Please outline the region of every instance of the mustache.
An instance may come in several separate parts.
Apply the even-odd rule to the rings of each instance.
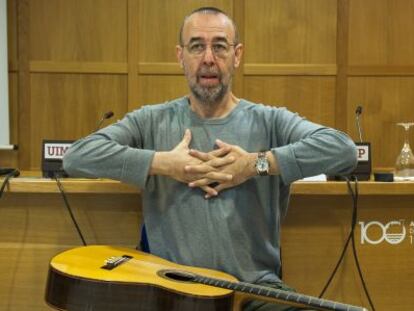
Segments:
[[[203,76],[216,76],[220,78],[221,76],[221,72],[218,68],[206,67],[199,67],[201,68],[197,71],[197,75],[198,77]]]

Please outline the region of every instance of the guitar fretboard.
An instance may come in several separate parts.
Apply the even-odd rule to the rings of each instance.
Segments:
[[[310,307],[321,310],[342,311],[368,311],[365,308],[337,302],[297,293],[283,290],[270,288],[268,287],[241,282],[233,282],[197,275],[195,275],[192,281],[198,283],[232,290],[245,293],[274,299],[281,302],[285,301]]]

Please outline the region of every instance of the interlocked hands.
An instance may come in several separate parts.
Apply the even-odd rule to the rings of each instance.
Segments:
[[[166,175],[178,181],[186,183],[192,188],[199,187],[206,193],[205,198],[210,198],[219,194],[222,190],[237,186],[256,174],[255,164],[256,154],[247,152],[238,146],[228,144],[219,140],[216,141],[218,148],[209,152],[203,152],[191,149],[189,147],[191,140],[191,131],[187,129],[182,140],[173,150],[166,152],[157,152],[154,158],[151,173]]]

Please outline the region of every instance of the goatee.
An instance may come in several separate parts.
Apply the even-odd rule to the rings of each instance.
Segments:
[[[228,85],[224,85],[221,81],[218,86],[210,87],[203,87],[198,84],[191,85],[190,88],[192,93],[198,101],[199,101],[204,104],[209,105],[213,105],[217,103],[221,102],[227,92],[228,88]]]

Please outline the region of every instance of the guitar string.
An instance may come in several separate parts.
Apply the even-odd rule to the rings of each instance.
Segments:
[[[274,288],[268,287],[261,285],[242,282],[238,282],[204,276],[193,272],[182,269],[182,267],[170,267],[161,263],[154,263],[144,259],[146,266],[150,266],[159,270],[164,270],[174,272],[184,272],[185,274],[189,274],[193,277],[191,281],[199,284],[212,286],[226,289],[230,286],[232,290],[238,290],[244,292],[246,291],[246,287],[257,291],[256,295],[263,296],[259,294],[261,290],[267,291],[267,295],[269,298],[272,293],[274,298],[281,300],[289,301],[316,307],[321,307],[325,304],[333,306],[333,310],[346,310],[363,311],[364,309],[360,307],[320,298],[302,294],[289,292]],[[142,261],[133,257],[127,261],[130,264],[137,266],[142,266]],[[300,301],[300,298],[309,299],[309,302]],[[117,257],[123,257],[121,255]],[[284,295],[286,297],[280,297]]]

